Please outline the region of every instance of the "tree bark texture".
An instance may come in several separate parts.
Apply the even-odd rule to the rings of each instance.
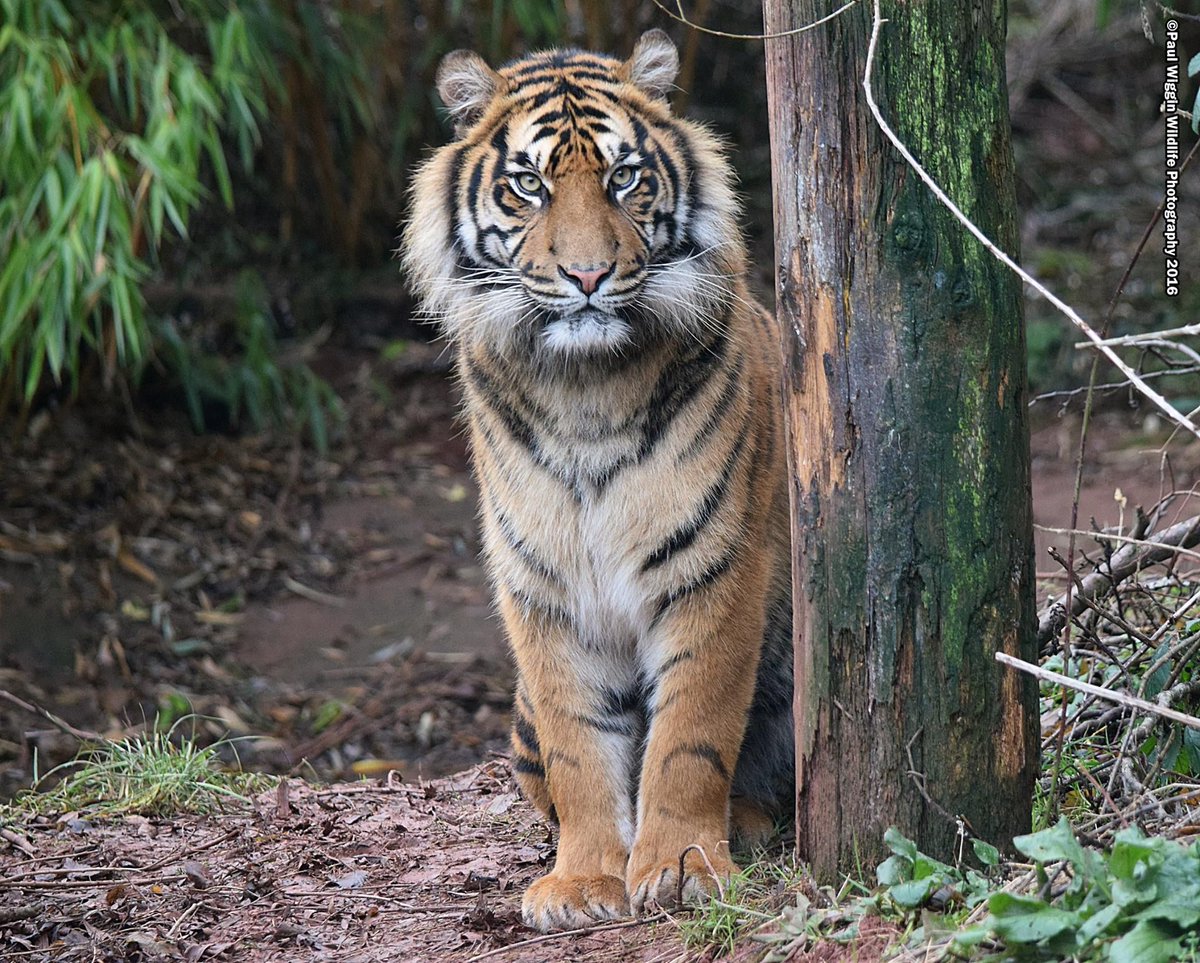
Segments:
[[[778,295],[791,460],[795,606],[798,848],[820,877],[875,864],[886,828],[894,823],[931,855],[948,858],[955,844],[955,823],[924,800],[910,772],[909,753],[932,801],[1000,846],[1028,828],[1039,744],[1035,683],[995,663],[996,650],[1036,662],[1025,342],[1019,281],[958,224],[886,140],[869,113],[861,83],[873,16],[865,0],[824,27],[766,43],[774,183]],[[1004,0],[887,0],[873,83],[876,99],[893,129],[964,212],[1004,249],[1016,255],[1018,235],[1004,61],[1006,14]],[[766,33],[785,31],[818,19],[831,9],[823,0],[765,0]]]

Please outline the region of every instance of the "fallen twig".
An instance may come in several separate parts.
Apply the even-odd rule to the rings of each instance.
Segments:
[[[686,877],[685,872],[685,858],[688,852],[695,850],[699,853],[716,885],[719,900],[724,901],[725,895],[723,883],[703,847],[698,844],[690,844],[680,852],[676,899],[676,905],[683,906],[683,891]]]
[[[27,712],[44,718],[61,731],[81,741],[103,743],[107,741],[101,734],[90,730],[80,729],[68,723],[60,717],[46,709],[23,700],[7,690],[0,689],[0,697]]]
[[[347,602],[345,598],[337,596],[314,589],[299,582],[289,576],[284,576],[282,585],[295,594],[314,602],[332,607],[342,608],[346,606]]]
[[[995,657],[997,661],[1043,680],[1052,682],[1139,710],[1151,713],[1200,731],[1200,718],[1149,702],[1145,700],[1068,677],[1014,657],[1003,652],[996,652]]]
[[[482,960],[492,958],[531,946],[567,937],[592,935],[602,932],[634,927],[651,923],[666,918],[666,913],[661,912],[650,916],[614,922],[600,923],[592,926],[546,934],[506,945],[469,958],[465,963],[477,963]]]

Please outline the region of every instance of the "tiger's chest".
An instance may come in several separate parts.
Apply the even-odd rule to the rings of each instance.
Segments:
[[[651,638],[665,601],[722,559],[746,506],[746,448],[735,442],[736,433],[719,430],[722,411],[731,426],[745,423],[746,389],[733,360],[712,351],[625,371],[619,376],[580,384],[521,382],[488,358],[466,360],[467,409],[482,497],[484,544],[493,579],[510,594],[568,618],[584,645],[592,647],[639,646]]]

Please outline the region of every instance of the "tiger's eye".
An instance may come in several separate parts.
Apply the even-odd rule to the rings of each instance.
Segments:
[[[518,188],[523,192],[530,195],[536,195],[540,194],[543,185],[539,176],[529,172],[518,173],[515,179]]]
[[[632,184],[636,176],[636,171],[634,167],[628,165],[624,165],[614,170],[610,178],[610,184],[614,187],[619,189],[627,187]]]

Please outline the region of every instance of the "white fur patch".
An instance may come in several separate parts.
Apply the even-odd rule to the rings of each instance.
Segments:
[[[496,93],[499,85],[499,77],[477,53],[465,50],[455,50],[444,57],[437,71],[436,84],[440,96],[446,108],[458,122],[469,122],[480,114]]]
[[[622,319],[593,310],[585,310],[574,315],[552,321],[544,327],[543,338],[545,345],[553,351],[566,355],[592,354],[602,352],[617,352],[630,340],[632,333],[630,326]]]
[[[653,96],[664,97],[673,86],[679,69],[679,57],[677,49],[666,33],[659,29],[653,29],[643,34],[637,43],[627,66],[629,78],[632,83]]]

